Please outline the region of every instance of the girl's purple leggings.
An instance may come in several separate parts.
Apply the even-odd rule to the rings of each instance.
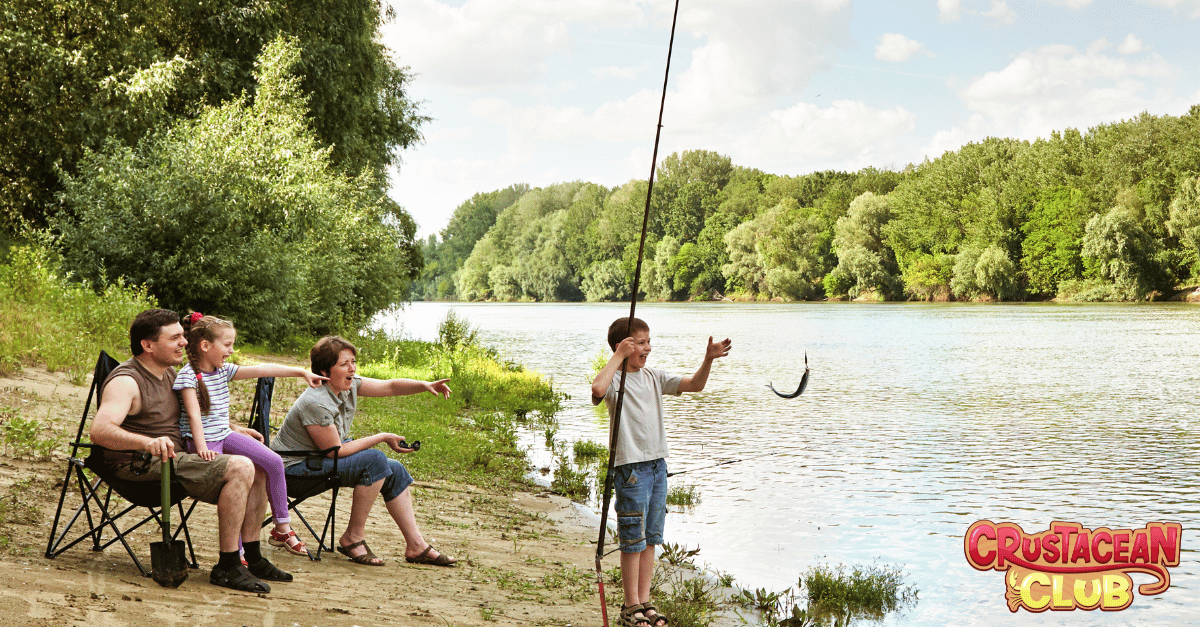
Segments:
[[[273,518],[276,524],[290,523],[290,518],[287,503],[286,484],[282,459],[277,453],[252,437],[236,432],[232,432],[222,441],[206,441],[207,448],[219,454],[241,455],[249,458],[256,466],[265,472],[267,479],[267,493],[272,509]],[[186,439],[187,452],[196,453],[194,441],[190,438]]]

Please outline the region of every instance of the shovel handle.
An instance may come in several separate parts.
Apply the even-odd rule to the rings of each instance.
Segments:
[[[170,540],[170,507],[171,503],[170,476],[170,457],[163,460],[161,471],[161,508],[163,541],[169,544]]]

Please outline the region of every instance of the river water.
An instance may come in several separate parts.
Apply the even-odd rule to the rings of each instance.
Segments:
[[[636,309],[652,330],[650,365],[685,374],[699,366],[708,336],[733,339],[731,355],[716,362],[704,393],[665,398],[671,470],[682,471],[736,458],[744,461],[675,476],[671,482],[697,486],[700,505],[668,516],[666,541],[701,548],[697,561],[734,575],[740,587],[780,590],[796,585],[800,573],[817,564],[900,564],[920,592],[917,606],[883,621],[889,625],[1001,625],[1200,624],[1200,567],[1195,560],[1200,519],[1200,307],[1181,304],[1068,304],[646,303]],[[1180,522],[1184,528],[1180,566],[1171,569],[1172,588],[1159,596],[1135,596],[1132,606],[1118,615],[1085,611],[1011,614],[1005,605],[1003,575],[972,570],[963,556],[963,534],[973,521],[1017,522],[1029,534],[1045,530],[1053,520],[1080,522],[1084,527],[1139,528],[1151,521]],[[415,303],[380,323],[416,339],[433,339],[449,308],[479,328],[483,343],[553,379],[556,388],[571,395],[560,415],[559,439],[606,442],[606,421],[590,406],[591,361],[603,349],[607,324],[629,312],[627,304],[475,304]],[[794,390],[801,377],[805,351],[812,371],[808,390],[797,399],[779,399],[765,385]],[[1152,578],[1134,574],[1135,589]]]

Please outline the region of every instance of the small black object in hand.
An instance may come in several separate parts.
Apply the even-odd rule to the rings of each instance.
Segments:
[[[402,448],[409,448],[415,452],[420,450],[421,446],[421,442],[418,440],[414,441],[412,444],[408,444],[405,440],[400,440],[398,444]]]

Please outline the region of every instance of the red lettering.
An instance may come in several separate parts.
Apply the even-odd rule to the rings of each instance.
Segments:
[[[1070,561],[1073,563],[1082,560],[1086,563],[1091,561],[1091,557],[1089,549],[1089,538],[1087,532],[1081,532],[1076,537],[1074,548],[1071,555]]]
[[[1113,534],[1113,552],[1114,562],[1119,563],[1128,563],[1129,560],[1126,554],[1126,545],[1129,541],[1130,533],[1127,531],[1122,531]]]
[[[1103,531],[1098,531],[1093,534],[1091,544],[1091,550],[1094,560],[1098,563],[1104,564],[1109,562],[1113,556],[1111,550],[1103,555],[1100,550],[1100,546],[1101,542],[1106,542],[1111,548],[1112,544],[1112,535]]]
[[[1147,533],[1143,530],[1134,533],[1134,540],[1129,559],[1130,562],[1138,562],[1140,557],[1141,563],[1149,563],[1149,546]]]
[[[985,568],[991,564],[996,555],[996,551],[989,551],[985,553],[981,553],[979,549],[979,543],[981,539],[996,540],[996,532],[994,527],[986,521],[982,521],[971,528],[968,539],[968,556],[972,564],[978,567]]]
[[[1078,524],[1054,524],[1052,527],[1053,531],[1061,536],[1062,556],[1062,563],[1066,564],[1068,561],[1068,551],[1070,536],[1081,528]]]
[[[998,555],[997,560],[997,567],[1001,569],[1005,568],[1006,564],[1005,562],[1006,558],[1010,560],[1016,556],[1021,544],[1021,532],[1015,526],[1008,524],[1001,524],[997,530],[997,551]]]
[[[1036,561],[1041,551],[1040,542],[1040,538],[1025,536],[1022,540],[1022,554],[1026,561],[1032,562]]]
[[[1163,555],[1163,561],[1168,565],[1174,566],[1178,564],[1179,532],[1182,526],[1177,523],[1169,523],[1164,526],[1155,525],[1150,528],[1150,563],[1158,564],[1160,549]],[[1164,537],[1164,528],[1167,532]]]
[[[1056,562],[1060,556],[1060,552],[1058,546],[1057,546],[1060,540],[1059,536],[1053,535],[1048,535],[1043,538],[1042,545],[1046,561],[1050,563]]]

